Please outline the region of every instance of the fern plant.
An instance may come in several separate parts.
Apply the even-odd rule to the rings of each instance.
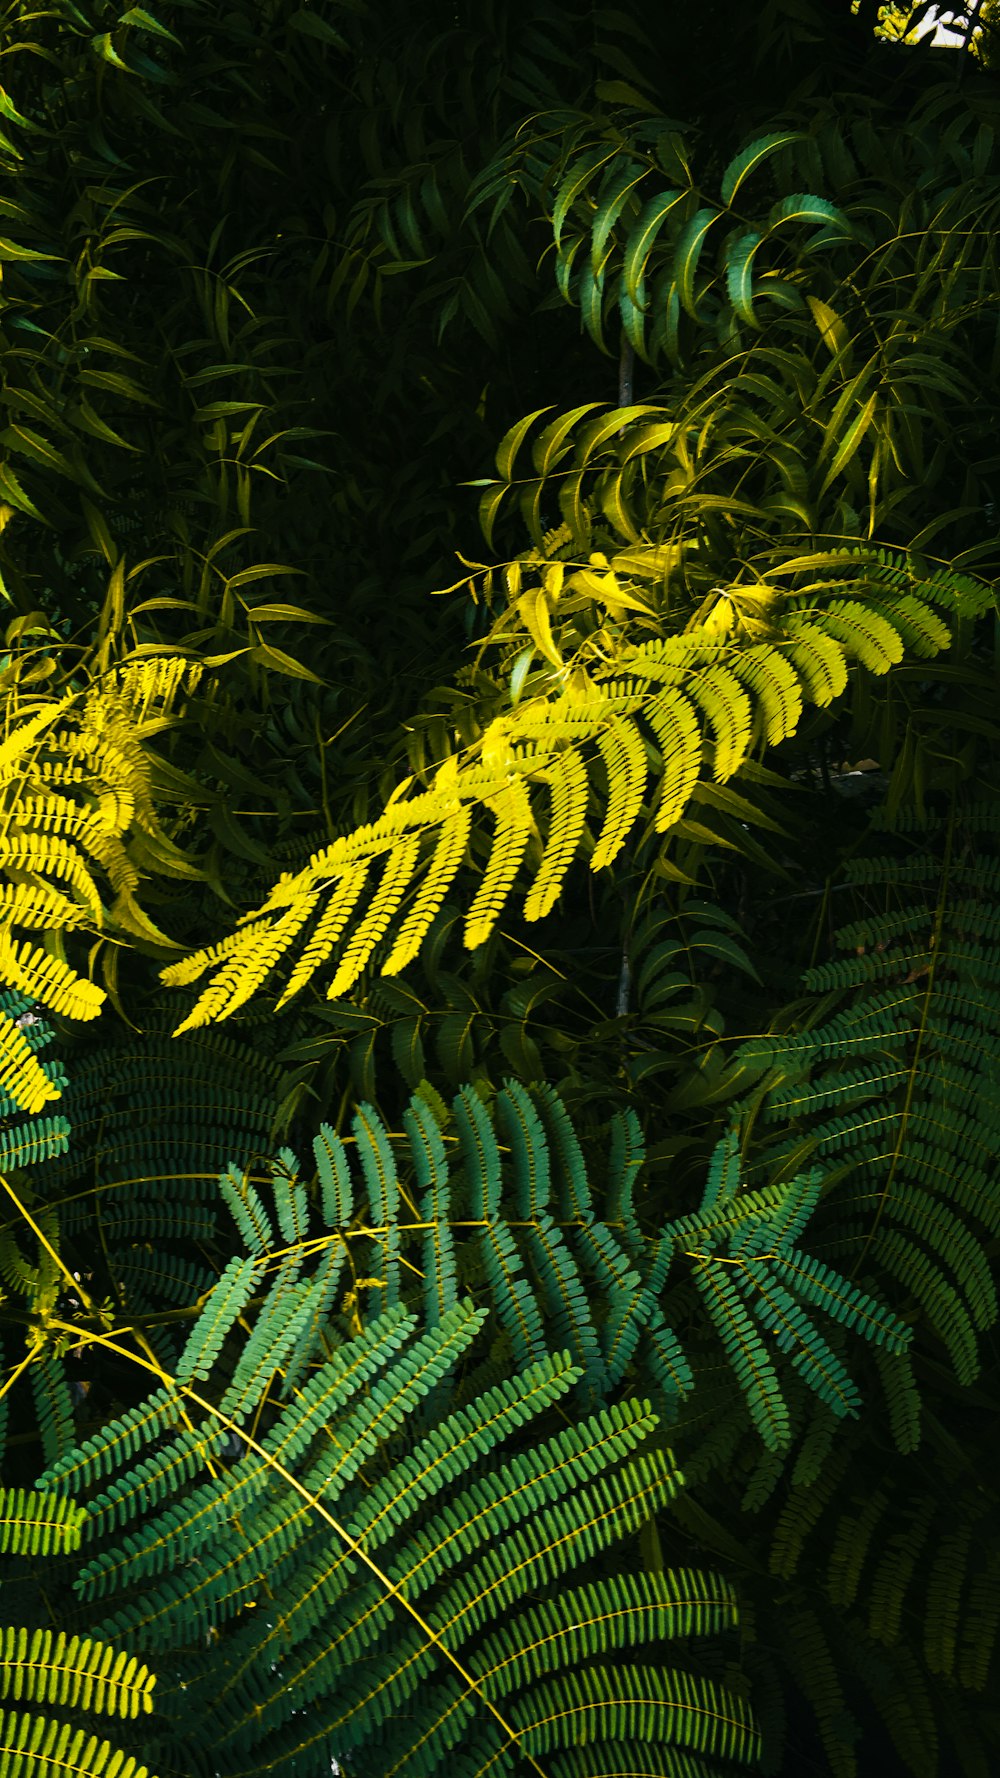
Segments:
[[[283,1772],[310,1771],[332,1756],[358,1771],[434,1772],[491,1763],[498,1771],[576,1771],[579,1748],[641,1762],[650,1773],[712,1772],[756,1754],[756,1732],[745,1699],[707,1675],[625,1662],[666,1640],[714,1634],[735,1623],[735,1595],[706,1574],[636,1572],[613,1554],[682,1483],[647,1403],[633,1398],[559,1426],[558,1405],[584,1374],[565,1352],[512,1367],[442,1415],[435,1404],[483,1336],[487,1313],[467,1301],[444,1301],[423,1318],[407,1313],[384,1278],[375,1316],[358,1314],[359,1293],[375,1285],[354,1279],[355,1332],[339,1328],[336,1307],[349,1257],[340,1228],[345,1182],[334,1151],[323,1174],[323,1230],[311,1234],[307,1195],[282,1152],[272,1168],[274,1213],[245,1175],[222,1178],[246,1248],[215,1285],[173,1371],[141,1406],[106,1426],[47,1470],[43,1483],[62,1497],[87,1491],[86,1558],[76,1588],[109,1637],[169,1653],[175,1677],[160,1696],[171,1721],[160,1766],[191,1771],[244,1770],[247,1759]],[[586,1578],[564,1584],[586,1562]]]
[[[7,816],[28,850],[10,854],[6,981],[53,1012],[70,1081],[51,1126],[11,998],[5,1177],[11,1222],[0,1234],[10,1366],[8,1464],[36,1456],[100,1502],[77,1606],[46,1571],[42,1625],[158,1648],[168,1702],[147,1739],[158,1770],[316,1769],[330,1751],[355,1769],[533,1769],[666,1771],[692,1778],[758,1743],[722,1648],[695,1679],[672,1633],[729,1628],[734,1599],[769,1771],[814,1757],[836,1778],[887,1762],[857,1735],[875,1714],[917,1778],[957,1760],[968,1778],[996,1767],[988,1709],[967,1708],[995,1679],[996,1505],[987,1471],[993,1323],[992,1083],[991,837],[963,826],[966,782],[994,795],[995,171],[990,96],[971,78],[909,97],[877,68],[802,47],[829,29],[810,0],[767,0],[733,83],[708,51],[752,15],[727,3],[683,17],[517,4],[352,10],[329,0],[131,8],[78,0],[5,16],[0,573],[11,608]],[[215,1216],[213,1174],[238,1153],[225,1185],[246,1249]],[[480,562],[463,476],[479,484],[492,564]],[[898,831],[953,801],[952,840]],[[294,1154],[321,1119],[318,1180],[304,1185]],[[324,1420],[323,1388],[351,1391],[354,1362],[372,1374]],[[697,1711],[717,1705],[735,1727],[698,1737]],[[257,1161],[282,1141],[271,1207]],[[151,1013],[151,970],[183,955]],[[867,844],[877,789],[892,839]],[[480,1622],[473,1586],[512,1622]],[[588,1502],[608,1537],[587,1554]],[[497,1547],[473,1547],[480,1505]],[[195,1746],[191,1702],[216,1739]],[[581,1568],[559,1572],[563,1532]]]

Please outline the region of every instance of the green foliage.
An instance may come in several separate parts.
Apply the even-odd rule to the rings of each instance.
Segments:
[[[336,1226],[312,1237],[304,1219],[293,1245],[275,1248],[260,1233],[284,1222],[297,1192],[284,1149],[272,1169],[274,1220],[255,1187],[222,1183],[240,1229],[252,1215],[251,1254],[233,1262],[210,1293],[173,1375],[141,1411],[111,1422],[49,1469],[44,1484],[65,1496],[89,1490],[79,1595],[102,1606],[104,1634],[170,1653],[177,1677],[165,1700],[172,1760],[192,1771],[260,1768],[304,1773],[332,1754],[365,1771],[385,1762],[410,1773],[452,1770],[457,1744],[470,1768],[487,1759],[500,1771],[540,1770],[539,1757],[595,1742],[611,1758],[641,1744],[646,1770],[674,1773],[673,1748],[745,1763],[756,1751],[756,1732],[745,1700],[705,1675],[620,1661],[673,1640],[718,1634],[735,1622],[735,1593],[715,1576],[676,1571],[637,1574],[615,1564],[615,1547],[673,1495],[683,1479],[654,1434],[657,1416],[638,1398],[603,1407],[541,1436],[546,1421],[584,1373],[568,1352],[538,1355],[440,1416],[426,1412],[442,1386],[472,1360],[485,1333],[488,1312],[462,1299],[420,1322],[381,1283],[377,1314],[345,1338],[330,1321],[329,1258],[343,1271],[346,1237]],[[241,1328],[229,1384],[217,1400],[201,1391],[238,1316]],[[385,1138],[361,1109],[356,1139],[366,1173]],[[571,1583],[582,1563],[602,1578]],[[220,1464],[232,1434],[239,1456]],[[224,1630],[224,1669],[213,1653]]]
[[[987,1778],[997,1767],[998,1494],[990,1476],[996,1372],[997,738],[996,698],[997,104],[974,54],[878,42],[872,5],[573,10],[554,0],[466,6],[179,0],[124,10],[105,0],[5,5],[0,113],[0,595],[3,599],[0,884],[0,1381],[10,1605],[0,1661],[3,1769],[177,1774],[344,1771],[722,1776],[734,1762],[848,1778],[897,1758],[915,1778]],[[100,1736],[98,1706],[123,1715],[118,1754]],[[157,1709],[132,1649],[156,1656]]]

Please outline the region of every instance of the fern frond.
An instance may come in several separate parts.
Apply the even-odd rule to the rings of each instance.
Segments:
[[[465,854],[471,829],[472,804],[463,804],[442,822],[435,848],[428,865],[427,873],[383,967],[383,973],[387,975],[398,973],[415,957],[432,923],[439,911]]]
[[[715,1573],[676,1569],[660,1574],[611,1576],[602,1584],[588,1583],[564,1592],[559,1623],[553,1624],[548,1613],[532,1607],[513,1624],[501,1627],[483,1646],[477,1663],[486,1688],[494,1686],[502,1674],[504,1687],[513,1681],[520,1688],[565,1665],[577,1669],[589,1658],[628,1650],[646,1638],[645,1623],[655,1624],[655,1639],[715,1635],[738,1621],[736,1594],[731,1584]]]
[[[38,1060],[30,1043],[14,1017],[0,1009],[0,1089],[10,1102],[25,1112],[34,1115],[40,1113],[46,1105],[61,1098],[61,1085]]]
[[[695,1270],[695,1280],[719,1333],[752,1418],[766,1446],[773,1451],[786,1448],[790,1440],[790,1424],[787,1406],[772,1364],[759,1335],[732,1282],[724,1274],[722,1268],[705,1259],[699,1262]]]
[[[23,1626],[4,1626],[0,1632],[0,1697],[110,1714],[128,1719],[152,1711],[155,1679],[147,1667],[125,1651],[79,1637],[37,1628],[31,1633]]]
[[[666,832],[682,815],[698,776],[701,763],[702,741],[701,729],[692,703],[680,692],[668,687],[652,699],[646,707],[644,713],[655,735],[661,754],[662,775],[655,824],[657,832]]]
[[[210,1295],[203,1314],[190,1335],[177,1369],[177,1379],[180,1384],[208,1376],[217,1358],[226,1335],[249,1301],[257,1278],[257,1263],[254,1259],[234,1259],[230,1261]]]
[[[364,918],[353,934],[327,991],[327,998],[333,998],[347,991],[358,978],[376,946],[384,936],[405,895],[417,866],[420,847],[420,834],[411,833],[404,836],[388,854],[381,879]]]
[[[600,835],[591,858],[591,869],[597,871],[610,864],[621,850],[634,826],[641,809],[646,789],[648,770],[645,744],[633,720],[623,715],[614,723],[599,730],[595,741],[606,765],[608,781],[608,800]]]
[[[290,975],[288,984],[278,1003],[278,1009],[288,1002],[314,975],[323,962],[329,957],[349,920],[367,880],[367,866],[358,864],[346,870],[326,904],[311,935]]]
[[[675,1671],[622,1664],[612,1672],[589,1668],[579,1679],[577,1700],[567,1708],[565,1695],[542,1685],[519,1703],[515,1715],[525,1752],[543,1757],[560,1749],[597,1743],[604,1750],[635,1739],[662,1747],[679,1744],[714,1757],[751,1762],[759,1755],[760,1745],[749,1704],[730,1693],[726,1697],[712,1680]]]
[[[501,914],[523,859],[534,822],[526,789],[522,779],[512,776],[503,789],[495,797],[487,798],[487,805],[494,814],[496,825],[490,857],[465,921],[464,940],[466,948],[474,949],[489,936]]]
[[[7,932],[0,932],[0,973],[9,983],[27,996],[40,1001],[62,1016],[84,1021],[98,1017],[106,997],[103,990],[79,975],[56,957],[46,953],[27,941],[13,942]]]
[[[548,914],[560,894],[567,873],[576,853],[585,824],[588,794],[588,782],[586,772],[578,753],[572,749],[565,749],[558,755],[554,765],[546,769],[544,775],[551,790],[551,807],[548,839],[539,869],[524,904],[524,917],[528,920],[540,919]]]
[[[86,1511],[75,1503],[47,1491],[0,1488],[0,1554],[22,1554],[46,1558],[61,1552],[69,1553],[79,1549],[83,1527],[87,1519]]]
[[[725,782],[737,772],[750,748],[753,723],[753,708],[739,680],[744,674],[760,696],[761,675],[755,680],[747,654],[734,657],[731,669],[719,661],[693,675],[685,688],[705,713],[714,735],[714,775],[718,782]]]
[[[83,1778],[150,1778],[148,1768],[96,1736],[65,1722],[0,1709],[0,1760],[9,1778],[36,1778],[40,1770],[69,1770]]]

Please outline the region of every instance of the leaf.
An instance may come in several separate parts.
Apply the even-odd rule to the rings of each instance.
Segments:
[[[290,677],[306,680],[319,685],[327,683],[311,670],[283,651],[276,648],[272,645],[261,643],[249,650],[250,658],[277,672]]]
[[[324,616],[287,603],[272,603],[248,608],[247,615],[254,623],[274,621],[287,622],[291,621],[324,625],[331,624],[334,620]]]
[[[135,381],[117,372],[82,368],[78,374],[80,383],[85,386],[108,390],[128,400],[151,407],[157,408],[161,405],[157,400],[141,389]]]
[[[64,256],[42,252],[24,247],[8,238],[0,237],[0,260],[31,262],[63,260]]]
[[[832,307],[814,295],[808,294],[806,300],[822,339],[833,356],[843,350],[848,340],[848,333],[844,323]]]
[[[841,440],[832,463],[820,487],[820,498],[825,493],[832,483],[847,465],[856,453],[874,417],[878,399],[877,393],[873,393],[851,423]]]
[[[603,198],[599,200],[592,227],[591,246],[591,268],[596,278],[603,268],[606,256],[605,249],[617,222],[632,192],[646,175],[649,168],[633,161],[626,161]]]
[[[569,212],[576,199],[586,188],[595,173],[619,152],[616,146],[603,143],[586,152],[572,165],[557,194],[552,215],[553,236],[558,249],[561,245],[562,230]]]
[[[548,405],[527,415],[520,420],[505,434],[498,447],[495,460],[498,473],[505,483],[512,481],[514,460],[534,422],[545,412],[551,411],[553,404]]]
[[[633,304],[640,304],[639,287],[645,275],[649,254],[666,218],[687,193],[682,190],[673,189],[655,195],[644,204],[629,232],[623,263],[623,274],[626,291]]]
[[[49,441],[31,429],[12,423],[0,435],[0,445],[21,451],[30,458],[74,481],[80,481],[79,474],[62,454],[53,447]]]
[[[553,637],[550,621],[548,599],[544,587],[534,587],[518,598],[517,605],[521,617],[535,647],[555,668],[563,668],[563,659]]]
[[[179,49],[184,47],[180,40],[142,7],[131,7],[119,17],[119,24],[135,26],[145,29],[174,43]]]
[[[584,416],[606,405],[599,402],[588,402],[561,415],[544,429],[532,446],[532,460],[537,474],[543,478],[551,474],[562,453],[562,448],[570,432]]]
[[[289,28],[346,52],[349,47],[346,40],[325,20],[302,7],[288,18]]]
[[[844,213],[826,199],[806,193],[789,194],[773,207],[770,216],[770,225],[772,229],[790,221],[830,225],[843,234],[845,238],[850,238],[854,231],[850,222]]]
[[[686,224],[678,240],[675,252],[675,274],[679,299],[682,306],[695,320],[699,319],[694,292],[694,282],[699,262],[709,230],[720,214],[717,210],[702,208]]]
[[[803,139],[804,132],[797,131],[775,132],[758,138],[731,160],[722,176],[720,188],[723,203],[729,208],[747,178],[773,154],[782,147]]]
[[[25,492],[10,466],[0,462],[0,495],[10,506],[31,516],[43,523],[47,523],[43,516]]]
[[[735,239],[727,252],[726,259],[727,287],[730,301],[737,314],[752,326],[757,326],[752,300],[752,273],[753,259],[762,238],[757,231],[748,231]]]

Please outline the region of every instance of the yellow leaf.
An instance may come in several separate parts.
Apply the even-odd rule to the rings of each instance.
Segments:
[[[552,634],[547,597],[544,588],[536,587],[521,595],[518,601],[518,608],[528,633],[539,652],[557,668],[562,668],[563,660]]]

